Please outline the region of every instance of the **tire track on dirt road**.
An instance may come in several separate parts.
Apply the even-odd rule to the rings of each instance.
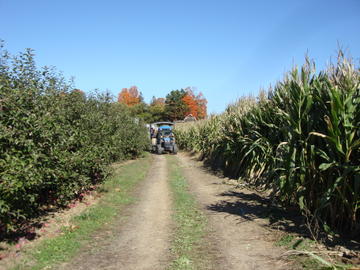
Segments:
[[[170,258],[170,254],[169,250],[170,246],[171,218],[171,197],[167,179],[167,164],[165,156],[157,155],[153,155],[154,160],[153,165],[147,177],[139,187],[137,196],[140,200],[124,212],[128,213],[128,220],[119,223],[112,238],[97,246],[80,254],[75,260],[59,268],[61,269],[121,269],[142,270],[165,269],[168,265]]]
[[[217,262],[217,269],[255,270],[260,269],[265,270],[294,269],[288,263],[279,259],[279,256],[285,251],[280,248],[275,247],[272,240],[265,240],[269,238],[269,231],[264,228],[261,224],[267,221],[259,218],[255,221],[250,217],[257,213],[252,213],[256,207],[256,204],[246,209],[247,201],[242,201],[243,208],[239,209],[240,198],[236,196],[227,196],[230,194],[239,193],[251,196],[252,192],[242,189],[242,190],[234,188],[222,183],[223,179],[204,171],[201,162],[197,162],[184,153],[179,153],[178,158],[183,169],[183,173],[199,203],[202,211],[208,216],[209,236],[209,240],[215,244],[217,250],[212,252],[216,258]],[[236,211],[245,211],[240,216]]]

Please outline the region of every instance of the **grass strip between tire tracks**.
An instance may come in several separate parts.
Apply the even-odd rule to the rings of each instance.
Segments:
[[[119,216],[123,207],[137,200],[132,196],[132,192],[137,184],[144,179],[151,165],[151,155],[145,157],[130,163],[115,165],[115,171],[113,176],[111,177],[101,186],[100,191],[103,195],[98,203],[88,208],[79,215],[72,218],[72,226],[62,227],[59,235],[53,238],[45,239],[30,250],[24,250],[25,254],[23,261],[11,269],[49,269],[56,264],[68,261],[75,257],[80,248],[91,241],[94,233],[105,225],[114,222],[115,218]]]
[[[206,256],[206,247],[204,239],[206,232],[206,227],[207,221],[205,216],[198,208],[197,203],[193,195],[189,193],[188,183],[182,174],[181,169],[175,156],[168,156],[169,171],[169,175],[171,190],[173,194],[173,206],[175,210],[173,215],[173,219],[176,227],[176,230],[171,249],[173,253],[174,258],[169,268],[170,270],[191,269],[208,269],[207,265],[210,262]]]

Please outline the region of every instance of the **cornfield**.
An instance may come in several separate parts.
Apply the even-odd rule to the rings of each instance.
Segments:
[[[285,204],[296,204],[305,212],[309,213],[322,225],[333,230],[350,232],[354,235],[359,234],[360,224],[360,154],[359,150],[360,142],[360,69],[340,52],[337,63],[332,65],[324,71],[315,73],[315,62],[306,59],[306,63],[300,68],[294,68],[272,89],[267,92],[261,92],[257,98],[243,98],[228,107],[223,114],[211,116],[208,119],[176,130],[178,143],[182,149],[198,152],[216,168],[222,169],[225,175],[245,181],[251,184],[272,189],[273,195]]]

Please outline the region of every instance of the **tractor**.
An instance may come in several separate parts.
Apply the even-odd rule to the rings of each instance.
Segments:
[[[173,133],[173,129],[174,123],[170,122],[155,122],[150,125],[150,133],[152,150],[154,153],[161,154],[165,152],[168,152],[173,154],[177,154],[178,149],[176,144],[175,137]]]

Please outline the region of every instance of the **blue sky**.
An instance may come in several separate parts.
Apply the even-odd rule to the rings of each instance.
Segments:
[[[208,112],[222,112],[229,103],[244,95],[252,94],[256,95],[261,87],[266,88],[282,78],[285,71],[289,70],[294,64],[302,64],[306,51],[316,62],[319,69],[328,64],[331,56],[334,60],[339,42],[358,62],[360,55],[360,0],[345,0],[341,1],[325,0],[311,1],[279,0],[247,1],[225,0],[143,1],[41,0],[0,0],[0,39],[5,40],[5,47],[13,54],[30,47],[35,50],[38,66],[51,65],[56,66],[67,77],[74,76],[76,87],[88,92],[96,88],[103,91],[108,90],[116,96],[122,88],[137,85],[142,92],[146,102],[153,96],[163,97],[172,90],[188,87],[194,87],[203,93],[208,100]]]

